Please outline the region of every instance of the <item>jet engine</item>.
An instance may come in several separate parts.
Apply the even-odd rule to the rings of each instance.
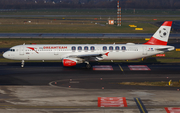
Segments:
[[[72,58],[65,58],[61,61],[63,62],[63,66],[70,67],[71,66],[75,66],[77,64],[77,60]]]

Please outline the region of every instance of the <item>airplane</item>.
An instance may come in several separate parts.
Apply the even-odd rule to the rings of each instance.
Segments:
[[[72,66],[76,66],[77,64],[84,63],[86,64],[86,68],[91,68],[91,66],[89,62],[93,61],[110,60],[129,60],[147,57],[150,56],[163,53],[165,52],[174,50],[174,46],[168,46],[167,44],[172,24],[172,21],[165,21],[150,39],[149,41],[143,44],[125,43],[127,44],[39,44],[35,45],[29,44],[27,45],[25,44],[12,47],[7,51],[3,54],[3,57],[8,59],[17,60],[22,60],[21,67],[24,67],[24,61],[27,60],[27,61],[32,60],[43,60],[41,61],[50,60],[62,60],[63,66],[68,67]]]

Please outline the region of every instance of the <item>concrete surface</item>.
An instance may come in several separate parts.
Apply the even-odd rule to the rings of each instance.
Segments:
[[[2,112],[11,113],[13,110],[13,113],[26,112],[26,113],[30,112],[37,113],[57,113],[55,112],[62,113],[72,112],[75,113],[130,113],[139,113],[139,110],[134,100],[135,97],[141,98],[142,101],[146,108],[149,113],[166,113],[164,107],[180,107],[180,99],[179,97],[180,93],[179,91],[175,91],[161,90],[160,91],[154,90],[133,90],[111,89],[89,89],[71,88],[67,88],[56,86],[1,86],[0,89],[0,95],[1,99],[0,108],[0,112]],[[98,108],[97,105],[97,98],[100,97],[126,97],[128,107],[122,108]]]

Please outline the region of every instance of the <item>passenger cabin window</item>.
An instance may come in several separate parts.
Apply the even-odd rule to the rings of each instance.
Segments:
[[[106,51],[107,49],[107,47],[105,46],[103,46],[103,50]]]
[[[111,51],[113,51],[113,46],[110,46],[109,49]]]
[[[115,49],[117,51],[119,51],[120,47],[119,49],[119,46],[116,46]]]
[[[76,49],[75,45],[74,47],[73,45],[71,49],[73,50],[71,51],[73,51],[77,50]]]
[[[122,45],[121,50],[126,50],[126,48],[127,47],[123,46]]]
[[[90,48],[91,51],[94,51],[95,49],[94,45],[93,47],[92,45]]]
[[[80,46],[78,46],[78,51],[81,51],[82,49],[82,47]]]
[[[84,49],[84,51],[88,51],[88,46],[85,46]]]

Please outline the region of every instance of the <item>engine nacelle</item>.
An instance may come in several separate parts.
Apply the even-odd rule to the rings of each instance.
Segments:
[[[75,66],[77,63],[76,59],[70,58],[65,58],[62,60],[63,66],[69,67],[72,66]]]

